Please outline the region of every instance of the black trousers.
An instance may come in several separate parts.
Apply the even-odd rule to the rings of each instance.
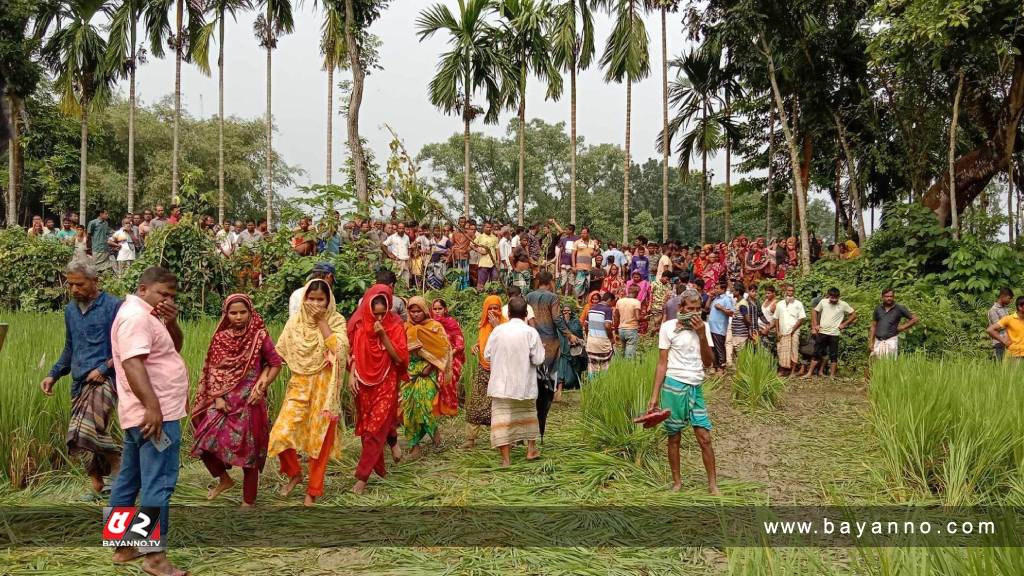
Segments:
[[[726,363],[726,334],[716,334],[711,332],[715,362],[715,367],[720,368],[724,367]]]

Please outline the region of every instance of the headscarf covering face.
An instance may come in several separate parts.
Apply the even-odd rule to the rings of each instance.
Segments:
[[[226,298],[223,304],[221,317],[211,341],[204,364],[192,414],[202,413],[216,398],[224,396],[242,382],[259,353],[267,333],[263,319],[254,309],[251,299],[246,294],[232,294]],[[250,319],[244,327],[238,328],[234,327],[228,317],[228,310],[234,303],[243,303],[250,313]]]
[[[509,321],[501,312],[501,300],[499,296],[495,295],[491,295],[486,297],[483,303],[479,326],[477,351],[478,361],[482,368],[489,370],[491,365],[484,358],[484,353],[488,339],[493,329],[489,321],[488,314],[489,309],[496,306],[498,311],[499,325]]]
[[[324,280],[315,279],[307,282],[304,291],[304,301],[297,314],[288,320],[277,343],[277,350],[293,373],[307,375],[318,374],[329,362],[337,368],[337,358],[344,358],[348,352],[346,322],[344,318],[337,310],[334,295]],[[325,346],[325,339],[319,328],[318,323],[305,307],[305,297],[315,283],[327,291],[328,299],[325,317],[330,330],[340,341],[336,350],[328,350]]]
[[[375,386],[385,381],[392,370],[396,370],[399,383],[407,380],[409,355],[404,324],[399,316],[391,310],[393,298],[392,288],[382,284],[377,284],[370,287],[362,298],[359,306],[348,324],[348,335],[351,347],[352,365],[357,379],[364,385]],[[373,302],[380,298],[384,299],[386,312],[381,323],[400,360],[396,365],[390,357],[380,338],[373,329],[377,319],[373,312]]]

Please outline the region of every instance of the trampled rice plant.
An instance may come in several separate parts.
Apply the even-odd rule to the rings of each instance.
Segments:
[[[740,405],[749,410],[771,409],[776,407],[784,384],[777,372],[777,363],[775,358],[766,348],[759,346],[745,346],[741,351],[736,361],[736,374],[732,381],[732,397]]]
[[[588,444],[596,449],[619,454],[638,463],[645,461],[653,455],[660,436],[658,429],[645,429],[632,422],[633,418],[644,414],[651,396],[657,353],[652,351],[632,362],[617,358],[612,362],[608,371],[593,378],[584,384],[581,393],[581,432]]]
[[[874,368],[870,392],[872,425],[879,438],[884,473],[897,501],[939,498],[945,505],[962,505],[1003,503],[1020,496],[1015,488],[1024,472],[1024,394],[1019,386],[1024,372],[1019,366],[980,360],[938,360],[917,356],[906,356],[899,359],[877,363]]]

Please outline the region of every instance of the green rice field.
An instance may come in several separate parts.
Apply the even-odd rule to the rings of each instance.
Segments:
[[[740,356],[740,375],[705,382],[722,497],[708,496],[699,451],[691,435],[682,435],[683,491],[672,494],[662,430],[644,430],[629,421],[647,406],[656,354],[649,350],[637,362],[615,361],[610,371],[553,406],[540,462],[524,462],[524,450],[513,451],[513,466],[503,469],[484,432],[475,449],[463,449],[464,420],[451,418],[442,423],[443,444],[416,461],[390,466],[387,479],[373,478],[366,495],[349,494],[360,443],[349,430],[344,436],[344,457],[330,465],[321,507],[397,506],[438,507],[588,506],[723,509],[743,505],[881,506],[886,505],[986,505],[1016,507],[1024,504],[1024,370],[983,361],[910,357],[874,366],[871,382],[860,379],[776,381],[770,358]],[[832,574],[901,575],[969,575],[1024,574],[1024,552],[1017,533],[999,534],[998,546],[971,548],[882,547],[772,548],[765,546],[694,546],[683,531],[646,546],[498,547],[403,547],[367,545],[343,548],[188,547],[171,549],[172,561],[195,574],[604,575],[734,574],[739,575]],[[0,507],[45,507],[77,503],[88,483],[80,462],[68,458],[62,445],[69,407],[67,378],[56,385],[54,397],[44,397],[37,385],[61,351],[64,327],[60,315],[0,314],[12,328],[0,357]],[[142,574],[140,566],[113,567],[106,549],[98,547],[25,548],[12,546],[0,551],[0,575]],[[199,462],[185,455],[173,504],[205,505],[209,476]],[[186,359],[195,382],[215,322],[184,323]],[[262,474],[258,507],[299,506],[301,489],[284,499],[277,494],[281,481],[271,461]],[[241,482],[210,505],[233,511],[241,502]],[[319,516],[305,518],[298,509],[289,523],[320,522],[325,533],[337,528]],[[287,382],[282,374],[270,394],[273,417]],[[467,385],[474,369],[471,361],[463,380]]]

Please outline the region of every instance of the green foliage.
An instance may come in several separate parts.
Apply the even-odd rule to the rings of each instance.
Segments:
[[[653,385],[651,379],[657,360],[657,353],[648,353],[635,361],[628,361],[618,357],[612,362],[608,370],[585,383],[581,392],[582,431],[585,441],[593,448],[628,459],[641,465],[656,455],[656,447],[661,436],[660,428],[646,429],[632,422],[633,418],[643,415],[650,399]]]
[[[0,230],[0,278],[0,309],[13,309],[18,308],[28,311],[50,310],[61,306],[65,296],[62,274],[64,265],[71,260],[74,248],[48,238],[29,237],[24,229],[17,226]]]
[[[927,274],[940,272],[953,244],[953,240],[949,231],[940,225],[931,210],[916,204],[887,204],[883,213],[882,226],[871,236],[863,251],[873,259],[873,267],[882,269],[885,275],[891,277],[894,285],[908,283]]]
[[[220,316],[223,299],[233,291],[235,284],[233,263],[220,254],[212,237],[203,231],[186,215],[178,225],[160,227],[147,237],[146,248],[140,256],[120,278],[114,278],[105,285],[108,289],[120,295],[134,292],[139,278],[146,269],[153,266],[164,266],[176,275],[178,282],[176,302],[185,317],[196,317],[204,315]]]
[[[777,372],[778,367],[775,356],[765,348],[761,346],[748,345],[741,350],[736,361],[736,374],[732,381],[732,389],[733,399],[747,410],[772,409],[777,406],[783,386],[783,382]]]
[[[1017,384],[1023,375],[1019,366],[1009,362],[946,360],[904,355],[898,360],[881,361],[875,365],[870,393],[872,427],[879,438],[884,474],[893,494],[898,501],[939,500],[945,505],[997,504],[1022,501],[1021,480],[1024,470],[1024,421],[1020,417],[1024,404],[1024,395]]]

